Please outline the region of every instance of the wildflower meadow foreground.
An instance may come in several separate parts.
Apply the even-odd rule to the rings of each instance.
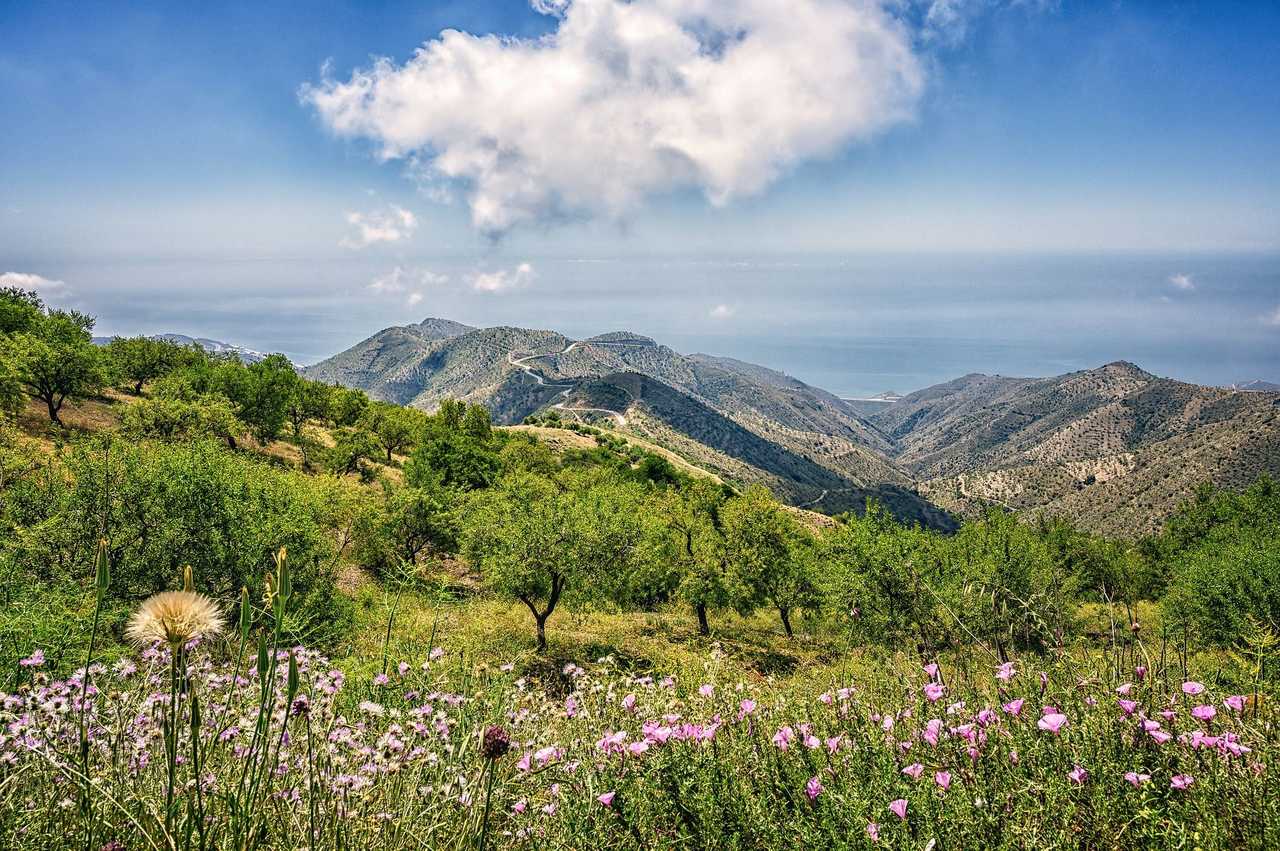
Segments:
[[[539,654],[500,667],[477,664],[442,641],[423,658],[386,661],[385,673],[357,682],[307,647],[278,647],[279,629],[255,628],[247,596],[228,632],[213,602],[190,590],[153,597],[132,619],[128,633],[144,646],[135,658],[87,665],[64,679],[51,677],[38,647],[22,663],[25,681],[0,700],[0,847],[113,849],[304,848],[681,848],[1274,847],[1280,832],[1275,713],[1267,701],[1188,678],[1183,661],[1143,650],[1091,657],[1091,664],[1068,655],[999,662],[975,654],[948,664],[889,661],[871,677],[834,678],[823,688],[738,676],[712,648],[701,671],[623,672],[609,659],[554,664]],[[277,620],[289,600],[288,574],[282,563],[267,610]]]

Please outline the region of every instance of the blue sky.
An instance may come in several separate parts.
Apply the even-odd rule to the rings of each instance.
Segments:
[[[0,3],[0,121],[6,129],[0,166],[0,273],[40,276],[51,295],[97,311],[111,331],[178,330],[220,335],[308,359],[336,350],[385,325],[433,313],[575,330],[645,322],[648,332],[743,351],[736,338],[770,333],[765,306],[805,285],[815,314],[783,329],[794,335],[851,305],[884,317],[888,334],[908,326],[940,336],[949,326],[920,312],[920,302],[987,306],[993,318],[1015,303],[1032,326],[1044,322],[1030,294],[1083,281],[1096,257],[1159,258],[1123,267],[1154,305],[1185,303],[1186,317],[1220,315],[1204,345],[1240,347],[1227,369],[1276,366],[1266,351],[1280,341],[1280,168],[1280,5],[1269,3],[892,2],[879,10],[835,0],[798,0],[788,18],[737,0],[693,23],[680,15],[706,0],[637,0],[636,5],[695,34],[745,25],[743,71],[715,76],[715,61],[736,47],[706,35],[710,75],[674,100],[645,100],[664,81],[671,44],[623,50],[632,74],[652,59],[656,81],[604,104],[647,127],[593,122],[571,73],[557,86],[537,85],[560,69],[607,68],[629,24],[600,25],[569,45],[588,13],[616,13],[617,0],[530,3],[469,1],[436,3]],[[1081,257],[1076,277],[1049,258],[1018,282],[980,274],[913,290],[907,264],[891,288],[840,275],[842,259],[955,255]],[[636,312],[635,277],[660,257],[678,258],[651,293],[685,317],[679,323]],[[743,285],[726,269],[777,257],[830,260],[828,276],[790,276],[780,267]],[[1073,303],[1073,321],[1106,323],[1118,309],[1104,291]],[[460,101],[441,97],[457,80],[438,63],[465,55],[479,81]],[[779,80],[770,63],[800,64],[815,50],[823,53],[823,79]],[[527,41],[462,41],[451,54],[437,39],[444,29]],[[886,28],[851,44],[848,63],[834,32],[864,32],[868,23]],[[413,54],[425,41],[435,44],[436,65],[414,65]],[[559,52],[537,51],[528,40],[559,33]],[[517,167],[480,160],[495,148],[518,159]],[[1214,269],[1247,269],[1245,277],[1214,281]],[[679,150],[679,157],[653,153],[655,137]],[[708,128],[707,114],[742,132]],[[1183,345],[1186,365],[1198,359],[1192,340]],[[586,278],[572,260],[594,261]]]

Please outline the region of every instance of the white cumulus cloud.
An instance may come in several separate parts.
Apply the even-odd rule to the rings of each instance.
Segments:
[[[416,269],[397,266],[387,274],[377,277],[366,288],[379,295],[403,298],[407,307],[414,307],[423,301],[426,290],[442,286],[449,282],[449,276],[424,269]]]
[[[360,249],[376,243],[387,242],[397,242],[408,238],[416,229],[418,224],[416,216],[410,211],[395,205],[389,205],[386,209],[369,212],[347,212],[346,221],[354,229],[353,233],[343,238],[341,245],[347,248]]]
[[[6,272],[0,275],[0,288],[13,287],[30,291],[34,291],[45,297],[57,297],[65,294],[68,290],[66,283],[60,280],[53,280],[34,273]]]
[[[1196,286],[1192,275],[1184,273],[1172,274],[1168,279],[1169,285],[1178,290],[1183,291],[1189,291],[1194,290]]]
[[[710,318],[720,320],[731,318],[736,312],[736,308],[726,304],[718,304],[709,311]]]
[[[907,27],[873,0],[536,0],[533,7],[556,18],[555,30],[538,39],[480,36],[449,29],[424,44],[404,64],[383,57],[344,81],[327,78],[301,89],[301,97],[338,136],[371,139],[383,160],[404,159],[429,185],[454,184],[466,196],[474,226],[493,236],[525,223],[589,216],[623,219],[648,197],[693,188],[718,206],[761,191],[799,162],[830,155],[912,116],[925,79]]]
[[[536,272],[530,263],[524,262],[511,269],[503,269],[490,272],[478,272],[471,278],[471,288],[478,292],[497,293],[527,287],[536,277]]]

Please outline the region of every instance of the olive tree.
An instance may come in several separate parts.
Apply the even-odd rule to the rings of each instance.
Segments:
[[[5,341],[4,359],[9,360],[25,390],[33,397],[45,403],[51,423],[61,425],[60,412],[67,398],[83,398],[99,391],[106,380],[102,352],[91,342],[92,318],[78,312],[54,310],[38,318],[26,332],[15,334]]]
[[[638,487],[603,474],[566,474],[554,479],[517,471],[503,478],[492,488],[474,492],[467,506],[463,532],[463,552],[481,570],[492,589],[526,605],[535,620],[538,650],[546,650],[546,622],[563,599],[579,602],[620,597],[631,572],[639,568],[648,555],[646,522],[638,509],[643,495]]]

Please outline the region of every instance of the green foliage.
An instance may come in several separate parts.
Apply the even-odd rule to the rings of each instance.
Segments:
[[[106,353],[116,374],[129,384],[134,395],[140,395],[144,385],[168,373],[188,358],[187,350],[169,341],[140,336],[131,338],[116,337],[106,346]]]
[[[385,485],[382,503],[377,510],[365,512],[360,519],[357,531],[357,557],[361,564],[372,569],[381,576],[391,576],[399,569],[418,565],[434,554],[455,552],[457,548],[458,528],[457,506],[459,494],[433,481],[421,486],[402,487]]]
[[[725,541],[725,558],[734,576],[738,607],[745,610],[768,604],[777,610],[786,633],[790,637],[793,633],[790,614],[797,609],[818,607],[819,595],[815,582],[815,542],[812,536],[800,528],[796,520],[763,487],[753,486],[741,495],[728,501],[720,513]]]
[[[379,402],[372,402],[365,410],[359,425],[370,433],[385,453],[385,460],[389,465],[393,460],[393,453],[401,452],[413,443],[415,439],[426,427],[426,416],[415,409]]]
[[[99,391],[106,381],[106,362],[101,350],[91,342],[92,318],[74,311],[55,310],[34,318],[26,330],[0,341],[0,358],[9,362],[27,393],[46,404],[51,422],[61,425],[59,414],[65,400],[83,398]]]
[[[301,379],[289,361],[283,355],[273,354],[261,361],[245,367],[238,364],[224,363],[221,368],[222,391],[233,403],[238,418],[249,426],[260,441],[266,442],[277,438],[288,418],[289,407]]]
[[[0,288],[0,335],[8,335],[29,332],[44,314],[45,306],[37,293],[10,286]]]
[[[213,438],[234,449],[240,436],[246,431],[246,426],[237,419],[228,400],[219,396],[211,396],[192,401],[159,397],[142,400],[125,408],[121,414],[121,428],[124,433],[137,439],[150,438],[168,441],[189,441],[204,438]]]
[[[1280,632],[1280,487],[1265,477],[1240,494],[1203,488],[1168,525],[1156,548],[1173,565],[1169,588],[1161,604],[1165,623],[1216,644],[1229,645],[1242,641],[1256,623],[1273,632]]]
[[[625,599],[630,577],[651,554],[643,544],[650,533],[643,518],[643,493],[635,484],[620,482],[611,476],[564,473],[552,478],[513,472],[490,489],[475,492],[467,504],[462,546],[469,559],[481,569],[487,582],[495,591],[525,603],[536,621],[539,647],[546,648],[545,623],[562,598],[575,603]]]

